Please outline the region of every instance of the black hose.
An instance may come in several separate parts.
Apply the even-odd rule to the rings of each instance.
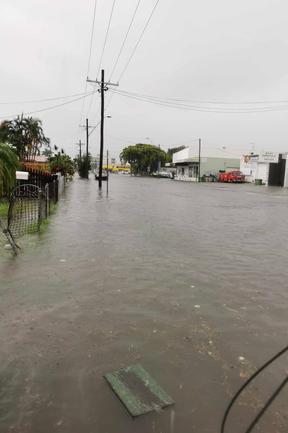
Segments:
[[[235,402],[244,389],[265,369],[272,363],[277,359],[288,351],[288,346],[287,346],[270,359],[258,369],[256,371],[240,388],[233,397],[227,407],[224,414],[221,425],[221,433],[224,433],[226,422],[229,414]]]
[[[259,412],[252,422],[248,428],[245,432],[246,433],[251,433],[251,432],[261,418],[272,403],[288,382],[288,375],[282,382],[272,395],[268,400],[264,406]]]

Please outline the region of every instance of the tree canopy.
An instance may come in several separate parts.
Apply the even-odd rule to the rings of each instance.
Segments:
[[[89,152],[88,157],[88,159],[86,155],[80,158],[80,156],[74,159],[77,169],[78,173],[81,178],[88,178],[89,176],[89,172],[91,169],[91,156]]]
[[[52,173],[56,173],[60,172],[64,176],[68,175],[72,177],[75,172],[75,168],[74,163],[70,157],[62,151],[50,157],[49,162],[49,166],[50,170]]]
[[[16,179],[16,171],[19,165],[19,161],[17,156],[13,149],[9,145],[4,143],[0,143],[0,197],[5,193],[3,192],[9,193],[13,187],[15,183]]]
[[[157,171],[159,164],[163,165],[167,160],[167,155],[165,151],[156,146],[148,144],[140,144],[131,145],[123,149],[120,155],[121,161],[125,163],[129,163],[131,167],[131,173],[144,175],[145,174],[150,174]]]
[[[0,125],[0,142],[5,142],[11,144],[15,149],[17,154],[21,160],[27,160],[25,161],[33,160],[35,156],[40,154],[40,148],[44,145],[49,145],[50,141],[44,134],[41,120],[31,117],[18,116],[18,117],[12,120],[5,120]]]

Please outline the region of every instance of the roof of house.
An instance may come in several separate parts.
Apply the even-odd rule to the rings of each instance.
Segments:
[[[46,163],[48,162],[48,158],[46,156],[42,155],[36,155],[34,161],[34,162],[39,163]]]

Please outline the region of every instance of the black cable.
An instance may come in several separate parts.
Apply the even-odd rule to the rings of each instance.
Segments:
[[[129,98],[162,106],[184,110],[192,111],[213,113],[228,114],[244,114],[257,113],[286,110],[288,109],[288,106],[276,107],[264,107],[259,109],[255,108],[256,109],[251,108],[243,109],[229,109],[218,107],[220,108],[215,108],[200,106],[194,106],[185,104],[175,103],[170,102],[152,97],[135,96],[126,92],[125,93],[120,90],[111,89],[111,91],[115,93]]]
[[[233,397],[227,407],[224,414],[221,425],[221,433],[224,433],[225,429],[226,422],[229,414],[233,406],[237,399],[243,391],[259,374],[277,359],[283,355],[287,352],[288,352],[288,346],[287,346],[270,359],[258,369],[252,375],[240,388]]]
[[[109,19],[107,28],[101,54],[100,59],[99,66],[96,75],[96,81],[101,67],[103,58],[107,42],[109,32],[113,15],[114,10],[115,6],[116,0],[113,0],[112,6]],[[89,114],[92,106],[94,94],[90,99],[90,101],[86,116],[87,118]],[[97,84],[94,84],[93,87],[94,92],[96,89]]]
[[[153,8],[139,37],[129,58],[123,70],[122,71],[118,80],[118,82],[120,81],[127,69],[140,43],[149,24],[156,9],[158,5],[160,0],[157,0]]]
[[[261,105],[268,104],[272,105],[279,104],[288,104],[288,99],[276,100],[261,100],[263,101],[258,100],[252,101],[254,100],[246,101],[235,101],[237,102],[218,100],[196,100],[176,98],[166,97],[159,97],[151,95],[143,94],[121,90],[123,93],[134,96],[149,98],[155,99],[172,103],[185,103],[213,105],[226,105],[231,106],[232,109],[237,109],[237,105],[248,105],[247,109],[248,108],[252,108],[249,105],[253,107],[253,104]]]
[[[55,105],[41,109],[33,111],[22,113],[25,117],[25,115],[30,115],[51,110],[70,104],[83,99],[86,98],[96,92],[90,92],[78,98],[73,99],[60,104]],[[4,119],[16,117],[20,114],[18,112],[17,114],[0,116],[0,119]]]
[[[96,81],[98,76],[101,66],[105,49],[106,47],[108,36],[110,28],[113,15],[115,4],[116,0],[113,0],[113,2],[111,10],[108,24],[106,33],[104,42],[100,59],[99,65],[96,76]]]
[[[42,102],[48,102],[56,100],[60,100],[69,99],[80,96],[84,96],[86,94],[86,90],[85,92],[73,94],[72,95],[60,96],[43,98],[43,99],[26,100],[20,101],[22,100],[16,101],[8,101],[0,102],[0,105],[7,105],[26,104]]]
[[[87,74],[87,78],[89,75],[91,60],[92,48],[93,44],[93,40],[95,24],[96,15],[98,0],[95,0],[94,6],[93,17],[92,27],[91,32],[90,41],[89,54],[88,61]],[[87,84],[87,81],[86,82]]]
[[[90,42],[89,52],[87,70],[86,77],[88,77],[89,76],[91,60],[92,51],[93,43],[94,32],[95,26],[96,14],[98,2],[98,0],[95,0],[94,5],[93,18],[91,31]],[[82,120],[84,109],[85,103],[85,99],[83,99],[80,115],[79,124],[80,126],[82,122]],[[85,81],[85,86],[84,91],[86,94],[87,90],[87,78]]]
[[[111,81],[111,79],[116,68],[118,64],[119,60],[124,48],[126,42],[131,29],[137,12],[140,4],[141,0],[138,0],[138,1],[135,8],[127,31],[121,46],[117,57],[112,69],[112,71],[110,75],[109,81]]]
[[[253,429],[259,421],[270,406],[288,382],[288,375],[281,383],[279,386],[268,400],[264,406],[259,412],[252,422],[248,428],[245,432],[246,433],[251,433]]]

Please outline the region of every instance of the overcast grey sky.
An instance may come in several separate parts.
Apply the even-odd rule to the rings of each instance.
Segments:
[[[119,90],[163,97],[201,101],[213,100],[236,103],[250,101],[288,100],[288,30],[287,21],[288,5],[286,0],[197,0],[160,0],[152,19],[136,52],[120,83]],[[1,0],[0,23],[1,40],[0,113],[1,118],[11,114],[37,110],[66,101],[36,102],[24,105],[21,101],[84,93],[89,52],[94,4],[94,0]],[[111,153],[117,158],[123,146],[138,142],[151,142],[166,148],[181,144],[192,144],[201,136],[205,147],[215,149],[225,146],[236,154],[249,150],[277,150],[288,151],[288,109],[256,113],[221,113],[201,112],[156,105],[114,94],[107,112],[112,118],[106,120],[106,143]],[[86,135],[78,128],[82,104],[81,100],[57,109],[37,114],[53,144],[64,147],[67,152],[75,154],[77,149],[75,142]],[[115,7],[102,64],[108,77],[116,58],[138,0],[116,0]],[[113,0],[98,0],[89,76],[95,80]],[[129,36],[112,81],[117,81],[154,5],[157,0],[142,0]],[[91,124],[97,124],[100,114],[100,101],[98,93],[94,98],[88,116]],[[91,153],[96,154],[99,150],[99,128],[91,136]],[[86,117],[90,103],[87,97],[82,116],[82,124]],[[107,91],[105,100],[109,103],[112,93]]]

